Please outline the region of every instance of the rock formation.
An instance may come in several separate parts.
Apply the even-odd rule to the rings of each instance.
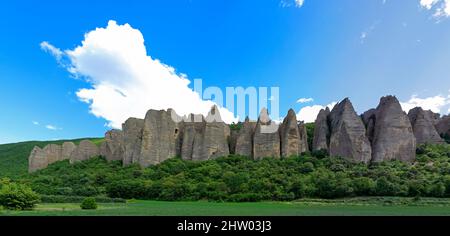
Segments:
[[[371,159],[371,148],[370,143],[366,135],[365,127],[361,119],[355,111],[349,99],[347,98],[335,106],[329,115],[330,127],[331,133],[330,138],[329,151],[331,156],[340,156],[356,162],[361,162],[368,163]]]
[[[214,105],[206,118],[200,115],[196,116],[191,114],[187,122],[184,123],[182,147],[181,155],[183,159],[196,161],[207,160],[229,155],[229,145],[228,141],[231,133],[228,125],[223,122],[217,107]]]
[[[439,120],[436,124],[436,126],[435,126],[440,136],[441,135],[443,137],[445,136],[450,137],[450,115],[446,115],[448,116],[444,116],[441,118]]]
[[[308,138],[306,125],[302,122],[301,121],[298,125],[300,142],[299,150],[299,154],[301,154],[305,152],[308,152],[309,150]]]
[[[121,160],[125,166],[134,163],[144,167],[157,164],[179,155],[184,160],[202,161],[230,155],[230,153],[260,159],[266,157],[277,158],[298,155],[309,150],[306,124],[298,122],[294,110],[290,109],[281,126],[270,120],[267,109],[263,108],[257,122],[251,122],[247,117],[244,123],[238,123],[239,129],[230,130],[230,126],[222,121],[218,108],[214,106],[206,117],[192,114],[182,119],[171,109],[164,111],[148,110],[145,119],[130,118],[122,124],[122,130],[113,130],[106,132],[104,141],[99,147],[88,140],[82,140],[78,146],[71,142],[66,142],[61,145],[49,144],[43,148],[34,147],[29,156],[29,172],[34,172],[58,161],[69,159],[71,163],[102,155],[108,160]],[[411,110],[407,116],[402,110],[398,100],[392,96],[382,97],[377,108],[369,110],[360,116],[357,115],[349,99],[345,99],[334,107],[331,112],[328,108],[321,110],[316,118],[312,147],[313,151],[325,149],[333,156],[341,156],[355,162],[378,162],[395,159],[407,162],[414,161],[416,143],[440,143],[444,142],[438,135],[450,137],[450,116],[442,117],[438,114],[418,108]]]
[[[307,140],[305,145],[306,133],[306,129],[302,126],[302,133],[300,133],[299,125],[297,120],[296,115],[294,110],[290,109],[287,115],[284,119],[282,124],[280,126],[281,154],[282,157],[297,156],[303,152],[307,150]]]
[[[73,152],[76,148],[76,145],[72,142],[64,142],[62,146],[62,160],[67,160],[71,157]]]
[[[79,161],[83,161],[95,156],[99,156],[100,155],[99,148],[95,144],[88,140],[82,140],[80,143],[72,153],[71,157],[70,158],[70,162],[73,163]]]
[[[183,123],[184,128],[182,132],[181,156],[183,160],[192,160],[193,156],[194,150],[202,147],[201,145],[203,133],[203,129],[205,121],[203,115],[198,115],[190,114],[187,118]]]
[[[407,162],[411,162],[415,159],[416,141],[413,132],[410,120],[406,114],[402,109],[399,102],[395,96],[387,96],[380,99],[380,102],[377,108],[372,145],[372,162],[378,162],[395,159]]]
[[[328,116],[330,112],[329,108],[327,107],[326,109],[322,109],[319,113],[315,122],[315,127],[314,132],[313,143],[312,147],[313,151],[324,150],[328,150],[329,140],[330,134],[330,130],[328,122]]]
[[[31,153],[28,160],[29,161],[28,166],[29,166],[28,169],[29,173],[35,172],[35,171],[46,168],[48,165],[48,160],[45,151],[40,148],[41,147],[35,146],[31,152]]]
[[[248,117],[247,117],[241,128],[238,133],[238,136],[236,141],[235,154],[238,155],[243,156],[252,157],[253,149],[253,137],[256,126],[256,122],[251,122]]]
[[[179,131],[178,123],[173,120],[171,116],[172,115],[171,111],[158,110],[149,110],[146,115],[144,121],[144,125],[142,133],[142,142],[139,161],[139,164],[144,167],[160,163],[177,155],[176,147],[176,143],[178,139]]]
[[[128,165],[134,163],[139,163],[139,159],[140,155],[142,139],[142,133],[144,125],[144,119],[130,118],[122,125],[123,135],[123,147],[124,151],[123,158],[123,164]]]
[[[62,148],[60,145],[54,144],[48,144],[48,145],[44,147],[43,151],[44,151],[47,158],[47,160],[49,164],[62,160]]]
[[[203,141],[204,148],[200,149],[206,152],[193,159],[200,160],[204,160],[215,159],[213,158],[228,156],[229,152],[228,140],[230,133],[230,129],[228,125],[224,123],[221,117],[217,106],[213,106],[211,110],[206,118]]]
[[[437,131],[434,125],[436,123],[434,114],[430,111],[424,111],[421,107],[417,107],[410,110],[408,116],[411,122],[413,130],[414,135],[416,139],[416,144],[424,144],[426,143],[435,144],[444,143]]]
[[[366,128],[366,135],[371,143],[372,143],[373,139],[375,122],[376,120],[376,109],[370,109],[362,114],[361,117]]]
[[[230,126],[230,136],[228,140],[230,154],[235,154],[236,150],[236,145],[240,130],[233,129],[232,130]],[[240,122],[236,125],[241,126],[242,126],[242,123]]]
[[[266,108],[262,108],[258,121],[256,125],[255,131],[253,139],[253,159],[260,159],[266,157],[280,158],[280,137],[278,131],[278,124],[270,120],[268,112]]]
[[[123,142],[123,135],[122,131],[118,130],[111,130],[105,133],[105,139],[102,143],[100,147],[100,155],[105,157],[108,161],[118,160],[122,160],[123,158],[124,153]]]

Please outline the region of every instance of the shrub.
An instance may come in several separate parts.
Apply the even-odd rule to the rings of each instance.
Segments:
[[[15,210],[26,210],[34,208],[35,204],[39,202],[40,198],[38,194],[34,192],[31,188],[25,185],[16,183],[3,183],[0,192],[0,205],[6,209]]]
[[[97,204],[95,198],[91,197],[89,197],[85,198],[82,202],[80,206],[82,208],[80,209],[87,210],[92,210],[97,209]]]

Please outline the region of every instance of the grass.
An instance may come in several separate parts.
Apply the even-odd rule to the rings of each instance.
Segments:
[[[0,216],[108,216],[439,216],[450,215],[450,204],[448,198],[445,203],[441,200],[430,205],[430,199],[422,203],[414,204],[378,204],[376,201],[368,203],[358,201],[354,201],[354,203],[334,201],[328,202],[322,201],[306,200],[299,202],[269,202],[247,203],[219,203],[202,201],[194,202],[179,202],[145,201],[139,200],[126,203],[115,203],[99,204],[98,210],[81,210],[79,204],[70,203],[40,204],[33,211],[14,211],[0,210]]]
[[[28,168],[28,158],[30,153],[34,146],[38,146],[42,148],[49,144],[61,144],[66,141],[71,141],[77,144],[83,139],[76,139],[74,140],[67,140],[45,141],[32,141],[0,145],[0,177],[7,177],[12,179],[16,179],[22,176],[27,174]],[[103,141],[103,138],[86,138],[98,145]]]

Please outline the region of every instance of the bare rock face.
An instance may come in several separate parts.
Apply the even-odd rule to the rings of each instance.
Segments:
[[[250,122],[249,118],[247,117],[240,130],[239,131],[238,136],[236,142],[235,154],[237,155],[250,157],[252,156],[253,142],[253,137],[256,126],[256,122]]]
[[[229,145],[229,148],[230,154],[235,154],[236,148],[237,139],[239,135],[239,130],[230,129],[230,136],[228,141]],[[237,124],[242,126],[242,123],[239,123]]]
[[[101,144],[100,149],[100,155],[104,156],[108,161],[122,160],[123,158],[124,153],[123,140],[123,132],[119,130],[110,130],[105,133],[105,139],[103,143]]]
[[[371,158],[371,146],[366,134],[366,129],[361,119],[355,111],[349,99],[347,98],[334,107],[329,116],[330,121],[331,131],[329,150],[331,156],[340,156],[356,162],[368,163]]]
[[[60,145],[54,144],[49,144],[45,146],[43,150],[44,150],[48,163],[49,164],[62,160],[62,148]]]
[[[281,153],[281,157],[298,156],[302,151],[302,145],[300,141],[300,134],[296,116],[294,110],[290,109],[287,115],[284,119],[282,125],[281,123],[280,127]]]
[[[407,115],[403,111],[397,98],[392,96],[381,97],[380,103],[377,108],[373,139],[372,144],[372,162],[378,162],[395,159],[407,162],[412,162],[415,158],[416,142],[410,121]]]
[[[371,143],[373,140],[374,130],[376,119],[376,109],[370,109],[362,114],[361,117],[366,128],[366,135]]]
[[[29,161],[28,166],[28,172],[31,173],[36,171],[42,169],[46,168],[48,165],[48,160],[46,154],[46,152],[39,147],[37,146],[35,146],[31,152],[29,157],[28,160]]]
[[[322,109],[319,113],[316,119],[315,124],[314,134],[313,141],[313,146],[312,144],[313,151],[324,150],[328,150],[330,133],[330,130],[328,122],[328,116],[330,113],[330,111],[328,107],[326,109]]]
[[[144,121],[144,125],[142,133],[142,143],[140,155],[139,164],[144,167],[161,163],[162,162],[177,155],[177,141],[179,137],[179,128],[177,123],[171,118],[171,111],[163,111],[149,110],[146,115]]]
[[[425,111],[421,107],[417,107],[410,110],[408,116],[411,122],[413,130],[414,135],[416,139],[416,144],[423,144],[427,143],[434,144],[439,144],[444,142],[439,135],[434,125],[435,121],[434,113]]]
[[[76,149],[76,145],[72,142],[64,142],[62,146],[62,160],[65,160],[70,159],[70,155],[71,156],[73,151]]]
[[[123,159],[123,165],[128,165],[134,163],[139,163],[139,159],[140,155],[142,139],[142,133],[144,125],[144,119],[130,118],[126,120],[126,122],[122,124],[123,140],[123,152],[124,150]]]
[[[228,140],[230,133],[230,129],[228,125],[224,123],[221,117],[217,106],[213,106],[211,110],[205,119],[206,123],[205,123],[203,144],[205,153],[198,159],[202,160],[206,157],[206,160],[213,159],[219,157],[224,157],[229,155],[229,151]]]
[[[309,151],[308,138],[306,126],[303,122],[302,122],[298,124],[299,133],[300,143],[299,150],[299,154]]]
[[[70,162],[73,163],[78,161],[82,161],[90,159],[92,157],[100,155],[100,153],[99,149],[95,144],[88,140],[82,140],[75,150],[73,151],[71,156],[70,158]]]
[[[278,132],[279,125],[272,121],[270,119],[267,109],[263,108],[260,113],[258,121],[256,125],[253,141],[253,155],[254,159],[261,159],[265,157],[280,158],[280,136]]]
[[[205,121],[203,115],[198,115],[190,114],[184,123],[182,133],[182,137],[181,152],[181,156],[183,160],[192,160],[193,158],[194,151],[201,153],[199,150],[203,148],[202,144],[203,136],[203,130],[205,125]]]
[[[184,124],[181,153],[182,159],[187,160],[199,161],[206,160],[227,156],[230,154],[229,147],[229,141],[231,133],[229,126],[222,121],[218,108],[214,105],[206,118],[201,115],[189,115],[187,120]]]
[[[436,126],[435,126],[438,132],[441,136],[445,136],[446,134],[449,138],[450,136],[450,115],[446,115],[448,116],[444,116],[441,118],[439,120],[436,124]]]

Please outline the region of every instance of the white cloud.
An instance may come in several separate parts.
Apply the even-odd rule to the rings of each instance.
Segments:
[[[298,120],[304,121],[306,123],[314,122],[316,120],[317,116],[321,109],[325,109],[327,107],[331,110],[337,103],[338,102],[333,102],[325,106],[320,105],[306,106],[300,109],[300,110],[297,115]]]
[[[312,102],[315,100],[312,98],[301,98],[297,100],[297,103],[307,103]]]
[[[304,0],[281,0],[280,2],[280,6],[284,8],[285,7],[290,7],[294,6],[298,8],[301,8],[304,4]]]
[[[39,125],[39,122],[35,121],[33,121],[31,122],[35,125]]]
[[[441,113],[441,114],[445,113],[445,108],[450,105],[450,94],[446,97],[441,95],[438,95],[433,97],[421,98],[417,97],[417,95],[413,95],[409,100],[405,102],[401,102],[402,109],[406,112],[416,107],[421,107],[425,110],[430,110],[436,113]]]
[[[59,128],[53,125],[47,124],[49,125],[47,125],[44,127],[50,130],[61,130],[61,128]]]
[[[55,47],[46,41],[42,42],[40,44],[41,49],[53,55],[58,61],[61,60],[62,57],[64,53],[59,49]]]
[[[424,7],[429,10],[430,9],[434,6],[432,5],[434,5],[440,0],[420,0],[420,4],[423,8]]]
[[[450,0],[420,0],[420,5],[424,8],[428,10],[434,10],[435,12],[433,16],[437,18],[446,17],[450,17]]]
[[[295,3],[296,7],[302,7],[304,3],[304,0],[295,0]]]
[[[204,101],[198,94],[188,87],[190,82],[185,75],[176,72],[174,68],[159,61],[148,55],[143,36],[139,30],[132,28],[129,24],[119,25],[114,21],[109,21],[107,28],[98,28],[87,33],[81,45],[72,50],[66,50],[63,55],[68,58],[69,64],[67,68],[69,72],[78,77],[85,78],[93,88],[82,88],[75,93],[81,101],[89,104],[91,113],[108,121],[108,125],[114,128],[120,128],[122,123],[129,117],[143,118],[148,109],[165,109],[172,108],[180,115],[194,113],[206,115],[214,104],[212,101]],[[222,118],[225,122],[229,123],[237,120],[231,112],[225,108],[219,107]],[[56,48],[50,45],[44,48]],[[52,50],[52,54],[57,57]]]

